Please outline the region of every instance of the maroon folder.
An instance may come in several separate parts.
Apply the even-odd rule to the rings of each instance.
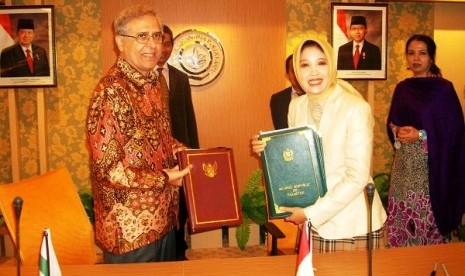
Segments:
[[[193,168],[189,174],[184,177],[183,181],[183,185],[188,213],[188,224],[190,234],[198,233],[216,229],[220,229],[224,226],[237,226],[242,224],[242,215],[236,177],[234,161],[232,149],[228,148],[220,147],[219,148],[201,149],[189,149],[178,152],[177,156],[180,168],[184,168],[190,164],[193,164]]]

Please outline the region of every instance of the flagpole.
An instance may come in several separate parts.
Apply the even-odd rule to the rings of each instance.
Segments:
[[[311,228],[311,222],[309,219],[307,222],[308,229],[306,230],[308,230],[307,234],[308,232],[307,236],[309,241],[309,247],[311,252],[312,248],[312,239],[310,238]]]
[[[47,263],[47,275],[45,276],[50,276],[50,257],[49,250],[48,233],[48,229],[46,229],[44,234],[45,236],[46,249]]]

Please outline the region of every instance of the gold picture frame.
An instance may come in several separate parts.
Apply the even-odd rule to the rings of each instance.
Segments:
[[[337,61],[338,78],[347,79],[352,79],[383,80],[387,78],[387,4],[364,4],[342,3],[331,3],[331,41]],[[356,50],[355,45],[360,43],[361,50]],[[355,58],[357,51],[357,58]]]
[[[54,5],[38,5],[36,6],[0,6],[0,87],[10,88],[31,87],[52,87],[57,85],[56,66],[55,34],[54,29]]]

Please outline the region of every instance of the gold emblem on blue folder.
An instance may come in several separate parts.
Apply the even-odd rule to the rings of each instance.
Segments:
[[[285,161],[288,162],[293,160],[294,158],[294,154],[292,150],[291,149],[288,149],[284,150],[282,154]]]
[[[216,162],[216,161],[213,163],[202,163],[202,168],[204,172],[204,174],[208,177],[213,178],[217,174],[218,166]]]

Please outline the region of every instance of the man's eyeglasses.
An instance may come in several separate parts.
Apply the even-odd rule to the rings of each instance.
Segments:
[[[163,42],[163,36],[162,32],[156,32],[151,35],[147,32],[140,32],[142,33],[137,33],[135,36],[123,34],[119,34],[120,36],[127,37],[135,38],[138,43],[143,44],[147,44],[149,41],[150,37],[153,38],[154,42],[158,44],[164,43]]]

